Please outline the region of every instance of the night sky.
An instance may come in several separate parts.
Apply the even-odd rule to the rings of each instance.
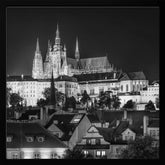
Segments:
[[[32,69],[32,63],[36,46],[37,37],[39,37],[40,44],[40,48],[43,58],[45,58],[45,54],[47,50],[47,43],[49,38],[54,45],[55,34],[58,21],[62,44],[66,44],[67,52],[67,57],[74,57],[76,38],[77,35],[79,39],[79,49],[81,58],[90,57],[95,57],[108,55],[110,63],[126,72],[139,71],[144,71],[147,78],[151,81],[159,79],[159,8],[154,7],[150,8],[138,7],[131,7],[127,8],[125,7],[91,8],[59,8],[7,8],[7,17],[6,21],[7,25],[7,74],[12,75],[21,75],[19,74],[31,75]]]

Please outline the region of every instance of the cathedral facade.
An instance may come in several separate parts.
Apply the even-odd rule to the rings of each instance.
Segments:
[[[56,35],[54,45],[51,45],[50,41],[48,41],[48,46],[45,60],[44,61],[43,60],[39,46],[39,40],[37,37],[37,41],[35,55],[33,60],[32,77],[35,79],[50,79],[51,77],[52,71],[55,79],[61,75],[64,75],[71,76],[84,73],[89,73],[102,72],[113,71],[113,65],[110,65],[107,56],[103,57],[91,58],[80,59],[79,47],[78,42],[78,38],[76,39],[75,58],[71,58],[67,57],[67,53],[65,45],[63,46],[62,47],[61,40],[58,25],[57,26]]]

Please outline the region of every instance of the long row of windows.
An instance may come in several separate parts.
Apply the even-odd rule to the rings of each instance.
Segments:
[[[106,153],[103,149],[103,151],[99,150],[97,151],[96,152],[96,157],[102,157],[106,155]],[[89,151],[87,150],[85,150],[83,151],[85,155],[88,155],[89,153]]]
[[[95,145],[95,144],[99,145],[101,143],[100,139],[86,139],[86,144],[91,145]]]
[[[34,154],[33,152],[33,157],[30,159],[41,159],[42,157],[41,158],[41,153],[39,152],[35,152]],[[50,159],[57,159],[60,157],[56,154],[58,153],[53,152],[51,153],[50,154]],[[11,158],[13,159],[17,159],[21,158],[19,153],[13,153]]]

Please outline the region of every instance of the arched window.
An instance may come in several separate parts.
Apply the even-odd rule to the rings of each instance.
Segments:
[[[126,86],[126,90],[128,93],[128,83]]]
[[[123,85],[121,85],[121,91],[123,91]]]

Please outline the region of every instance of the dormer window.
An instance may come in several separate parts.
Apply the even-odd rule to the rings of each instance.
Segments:
[[[29,142],[33,142],[34,141],[34,137],[30,136],[26,136],[26,141]]]
[[[44,137],[42,136],[38,136],[40,137],[37,137],[38,142],[44,142]]]
[[[7,136],[6,142],[7,141],[8,142],[12,142],[12,138],[14,137],[11,136]]]

